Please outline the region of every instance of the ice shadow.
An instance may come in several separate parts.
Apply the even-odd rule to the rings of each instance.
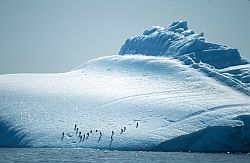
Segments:
[[[245,115],[235,118],[244,122],[244,125],[240,126],[212,126],[187,135],[183,135],[161,143],[153,149],[155,151],[172,152],[208,152],[212,153],[223,152],[227,152],[238,153],[236,152],[246,153],[250,152],[250,115]]]
[[[16,126],[5,120],[1,118],[0,119],[0,147],[30,147],[30,142],[31,144],[32,139],[29,139],[23,128],[20,126]]]

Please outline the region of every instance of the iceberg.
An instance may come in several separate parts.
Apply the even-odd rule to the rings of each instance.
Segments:
[[[224,46],[207,42],[202,34],[196,34],[187,27],[187,21],[176,21],[166,28],[157,26],[149,28],[139,35],[126,40],[118,55],[106,56],[89,61],[68,72],[53,74],[12,74],[0,75],[0,147],[58,147],[89,148],[123,150],[173,151],[212,152],[250,152],[250,131],[249,62],[239,54],[238,50]]]

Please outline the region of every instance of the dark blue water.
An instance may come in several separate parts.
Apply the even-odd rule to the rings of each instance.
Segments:
[[[4,148],[0,148],[0,163],[15,162],[76,162],[105,162],[110,163],[123,162],[127,162],[134,163],[132,162],[141,163],[148,162],[181,163],[200,163],[204,162],[231,163],[237,162],[238,163],[250,163],[250,154],[215,154],[195,153],[173,152],[151,152],[129,151],[114,151],[104,150],[84,149],[62,148],[64,149],[56,148]]]

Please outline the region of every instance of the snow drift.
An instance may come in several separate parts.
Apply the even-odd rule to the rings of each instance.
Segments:
[[[119,55],[110,56],[98,58],[88,62],[69,72],[57,74],[13,74],[0,76],[0,147],[86,147],[104,149],[131,150],[178,151],[225,152],[250,152],[250,132],[249,128],[250,116],[249,79],[249,65],[247,60],[240,56],[237,50],[206,42],[204,38],[187,29],[187,22],[175,22],[168,27],[151,27],[139,36],[128,39],[122,47]],[[76,123],[78,130],[73,130]]]

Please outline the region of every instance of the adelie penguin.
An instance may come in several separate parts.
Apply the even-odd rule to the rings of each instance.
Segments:
[[[74,132],[76,130],[77,126],[75,123]]]
[[[82,140],[82,136],[80,136],[79,144]]]
[[[76,134],[77,134],[79,129],[77,127],[76,130]]]
[[[122,128],[120,134],[122,134],[124,132]]]
[[[125,132],[126,131],[126,127],[124,127],[123,131]]]
[[[79,133],[79,138],[81,135],[81,130]]]
[[[114,131],[112,131],[111,138],[112,141],[113,139]]]
[[[63,131],[62,135],[61,140],[63,140],[65,134],[64,133]]]
[[[136,128],[138,128],[138,124],[139,125],[137,121]]]

